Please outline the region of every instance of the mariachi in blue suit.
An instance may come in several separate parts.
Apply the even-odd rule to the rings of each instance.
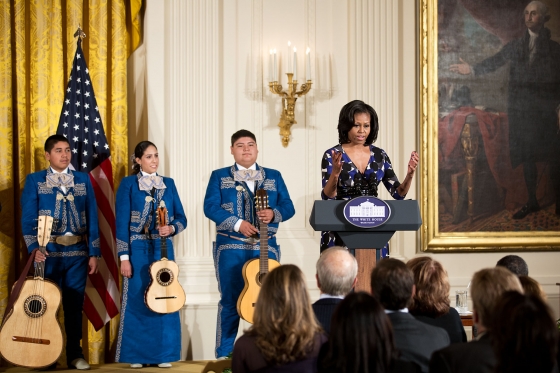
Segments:
[[[246,182],[234,180],[234,173],[239,169],[235,165],[213,171],[208,185],[204,202],[204,212],[207,217],[216,223],[217,234],[213,252],[216,273],[221,299],[218,306],[218,314],[216,338],[216,357],[226,356],[232,351],[239,324],[239,317],[236,307],[237,301],[244,286],[242,274],[242,267],[250,259],[258,258],[260,246],[258,240],[247,238],[233,229],[240,218],[258,227],[254,203],[254,192],[248,188]],[[255,189],[264,189],[268,196],[268,204],[274,213],[274,218],[268,225],[268,245],[270,258],[280,260],[280,249],[276,242],[276,234],[280,222],[290,219],[296,213],[283,179],[279,171],[261,167],[257,163],[256,168],[262,175],[262,179],[255,182]]]
[[[30,174],[27,176],[21,199],[22,213],[22,230],[29,253],[39,246],[37,239],[37,217],[44,215],[53,217],[51,240],[46,247],[48,254],[45,264],[45,277],[57,283],[61,289],[65,328],[67,339],[66,349],[67,361],[69,365],[73,360],[84,357],[80,343],[82,336],[82,310],[90,256],[100,257],[97,206],[94,192],[88,174],[67,169],[63,174],[54,173],[50,167],[46,170]]]
[[[144,293],[150,282],[149,265],[161,259],[161,238],[158,233],[155,215],[157,208],[163,200],[168,213],[168,224],[174,227],[175,235],[183,231],[188,223],[173,178],[159,177],[152,190],[140,190],[142,171],[136,175],[123,178],[116,194],[116,230],[118,256],[128,255],[132,266],[132,278],[123,277],[123,289],[121,315],[115,361],[144,364],[156,364],[180,360],[181,344],[181,331],[179,313],[161,314],[152,311],[144,304]],[[168,259],[174,260],[173,246],[171,237],[166,237]]]

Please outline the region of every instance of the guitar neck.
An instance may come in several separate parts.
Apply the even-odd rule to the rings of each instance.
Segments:
[[[260,255],[259,259],[260,271],[261,275],[267,274],[269,270],[268,265],[268,225],[260,221]]]
[[[46,261],[44,261],[37,263],[36,261],[35,265],[34,278],[43,280],[44,279],[45,271],[45,265]],[[40,246],[38,250],[42,253],[46,255],[46,247],[44,246]]]
[[[168,257],[167,248],[167,242],[166,244],[167,238],[165,237],[161,237],[161,257],[162,259]]]

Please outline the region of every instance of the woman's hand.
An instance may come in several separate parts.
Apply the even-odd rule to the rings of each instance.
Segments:
[[[272,221],[274,217],[274,213],[272,209],[267,208],[267,209],[262,210],[257,212],[257,215],[262,222],[266,224],[270,223]]]
[[[341,172],[342,168],[342,152],[337,152],[333,150],[331,154],[332,154],[332,171],[331,176],[334,176],[333,175],[337,178],[338,178]]]
[[[166,226],[162,226],[158,227],[159,234],[161,237],[165,237],[169,236],[173,233],[173,229],[168,225],[164,225]]]
[[[410,159],[408,163],[408,167],[407,174],[411,176],[414,174],[419,162],[419,156],[417,152],[415,151],[414,150],[411,154],[411,155]]]
[[[121,273],[123,277],[131,278],[132,276],[132,268],[131,264],[129,260],[124,260],[122,261],[121,262]]]
[[[37,263],[43,262],[46,260],[46,256],[48,256],[48,252],[46,252],[46,250],[44,255],[41,251],[37,250],[35,256],[34,261]]]

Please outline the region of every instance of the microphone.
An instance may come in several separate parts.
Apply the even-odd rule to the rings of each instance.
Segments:
[[[376,197],[378,196],[378,183],[377,178],[375,173],[373,173],[368,181],[368,187],[369,195]]]

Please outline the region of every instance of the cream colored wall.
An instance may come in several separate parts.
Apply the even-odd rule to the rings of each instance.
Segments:
[[[363,99],[378,111],[381,127],[377,144],[388,151],[398,174],[402,179],[410,151],[419,149],[417,75],[417,10],[415,0],[226,0],[147,0],[144,24],[144,42],[130,59],[130,153],[138,141],[147,138],[158,145],[161,157],[160,173],[174,178],[187,213],[188,229],[175,240],[176,257],[181,269],[180,280],[187,293],[187,304],[182,311],[183,357],[187,359],[213,359],[218,295],[211,252],[216,227],[203,215],[203,200],[210,171],[233,163],[229,148],[229,136],[242,127],[255,132],[259,146],[258,163],[281,170],[296,208],[296,216],[281,225],[278,237],[282,250],[282,263],[295,263],[304,270],[313,298],[318,298],[314,266],[318,256],[319,235],[310,228],[308,219],[314,200],[320,198],[320,161],[324,150],[337,143],[336,125],[340,108],[351,99]],[[280,99],[268,91],[268,49],[276,48],[285,55],[280,61],[281,70],[286,71],[287,40],[298,47],[300,58],[298,65],[299,77],[305,70],[303,52],[308,45],[311,49],[313,87],[308,95],[298,100],[292,140],[287,148],[282,148],[277,126],[280,110]],[[432,254],[449,272],[452,290],[465,288],[475,271],[494,264],[504,253]],[[529,264],[532,276],[544,285],[552,306],[558,314],[558,292],[560,253],[521,253]],[[419,235],[412,233],[398,233],[391,241],[391,256],[406,260],[418,254],[420,247]],[[414,199],[420,195],[417,183],[407,196]],[[384,190],[381,198],[390,198]],[[240,330],[249,326],[242,323]]]

